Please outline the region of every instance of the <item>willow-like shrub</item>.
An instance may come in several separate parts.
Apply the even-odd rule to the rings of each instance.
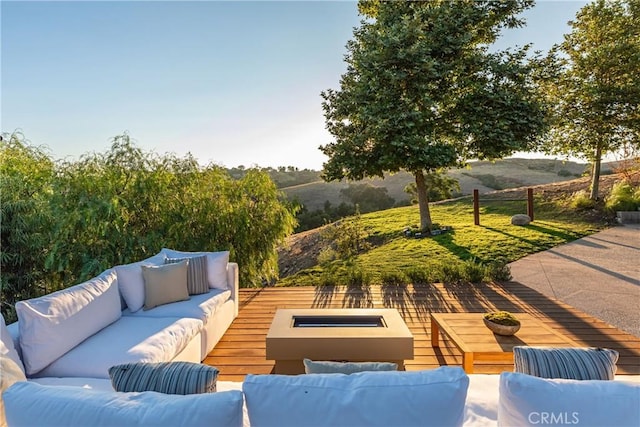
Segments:
[[[207,251],[230,250],[232,260],[240,263],[240,286],[256,286],[278,279],[276,247],[294,230],[296,207],[288,203],[266,172],[251,168],[241,179],[233,179],[224,168],[213,164],[202,166],[190,155],[184,157],[143,151],[132,143],[128,135],[116,136],[108,152],[87,154],[74,161],[53,161],[44,151],[33,147],[19,135],[4,135],[1,147],[2,187],[2,292],[3,312],[11,319],[10,306],[18,299],[36,296],[86,280],[115,265],[136,261],[157,253],[163,246],[188,251]]]

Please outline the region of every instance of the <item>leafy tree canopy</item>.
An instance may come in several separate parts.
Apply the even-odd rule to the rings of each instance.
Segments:
[[[544,112],[535,94],[532,78],[532,64],[526,59],[526,49],[491,54],[487,48],[498,36],[501,29],[523,25],[516,15],[532,5],[531,0],[487,1],[467,0],[443,1],[422,2],[396,1],[385,2],[365,1],[359,3],[360,12],[367,17],[354,32],[354,38],[347,43],[347,72],[341,77],[339,90],[328,89],[322,93],[326,126],[336,141],[319,148],[330,158],[324,165],[323,178],[327,180],[346,178],[358,180],[366,176],[382,176],[385,171],[407,170],[415,176],[419,201],[422,228],[429,228],[431,224],[424,173],[461,164],[470,158],[493,159],[532,148],[544,124]]]
[[[610,1],[598,0],[582,8],[571,23],[571,32],[565,36],[564,42],[554,47],[549,61],[557,68],[549,74],[545,89],[553,109],[554,121],[545,148],[549,153],[580,157],[589,160],[593,165],[590,198],[598,199],[598,186],[602,156],[625,148],[634,151],[640,147],[640,0]]]
[[[452,198],[455,195],[459,195],[461,190],[459,182],[457,179],[447,176],[444,170],[437,170],[432,172],[425,174],[425,179],[428,189],[428,197],[430,201],[438,201]],[[405,192],[410,195],[412,204],[418,203],[417,194],[417,190],[415,182],[413,183],[409,183],[404,189]]]
[[[346,188],[340,190],[341,196],[349,200],[353,205],[357,205],[360,212],[364,213],[391,208],[396,200],[388,195],[388,191],[386,187],[377,187],[367,183],[363,184],[351,184]]]

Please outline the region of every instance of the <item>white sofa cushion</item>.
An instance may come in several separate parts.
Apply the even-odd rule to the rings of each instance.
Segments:
[[[40,378],[30,378],[28,381],[47,386],[71,386],[75,387],[114,392],[110,379],[100,378],[74,377],[42,377]]]
[[[196,257],[206,255],[207,259],[207,265],[208,283],[210,288],[224,289],[228,289],[227,276],[227,265],[229,261],[229,251],[213,252],[188,252],[173,250],[174,249],[163,248],[160,253],[169,258],[185,258]]]
[[[457,367],[442,367],[429,371],[401,372],[365,372],[348,375],[340,374],[321,374],[292,376],[278,375],[247,375],[243,387],[250,423],[254,426],[389,426],[461,426],[463,422],[465,401],[469,379],[462,369]]]
[[[24,366],[20,357],[15,347],[13,338],[7,327],[3,316],[0,314],[0,356],[8,357],[18,366],[23,373],[25,372]]]
[[[123,316],[116,322],[86,340],[52,363],[37,376],[64,377],[82,377],[109,378],[108,369],[113,365],[135,362],[165,362],[172,361],[203,328],[202,321],[195,319],[129,317]]]
[[[99,276],[81,284],[37,298],[16,303],[16,310],[19,320],[20,343],[26,372],[28,377],[40,371],[86,339],[117,320],[121,317],[121,306],[115,271],[107,270]]]
[[[121,294],[128,308],[134,312],[140,310],[143,306],[145,302],[145,283],[141,267],[142,265],[151,266],[156,266],[163,265],[166,257],[162,254],[158,254],[141,261],[114,267],[117,275],[118,285]]]
[[[204,294],[192,295],[189,300],[172,303],[159,306],[151,310],[140,310],[132,313],[128,308],[122,311],[123,316],[142,317],[172,317],[177,318],[186,317],[201,320],[205,325],[211,319],[219,307],[221,307],[226,301],[230,299],[231,294],[230,290],[210,289],[208,293]]]
[[[546,379],[519,373],[503,372],[500,376],[498,416],[498,426],[509,426],[565,425],[569,424],[591,426],[640,426],[640,384],[628,383],[617,381],[586,380]]]
[[[5,427],[7,426],[5,415],[4,404],[2,395],[5,390],[15,383],[21,381],[26,381],[26,377],[24,371],[10,358],[5,355],[0,355],[0,426]]]
[[[219,426],[242,427],[242,393],[234,391],[181,396],[177,395],[167,395],[154,392],[132,393],[118,393],[84,389],[76,387],[50,387],[28,382],[22,382],[12,386],[5,393],[6,414],[9,425],[24,426],[83,426],[147,426],[152,427],[165,426],[170,427],[181,426]]]

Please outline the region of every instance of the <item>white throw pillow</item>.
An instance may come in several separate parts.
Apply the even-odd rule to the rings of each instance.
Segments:
[[[174,250],[172,249],[164,248],[159,252],[169,258],[184,258],[201,256],[206,255],[207,257],[208,282],[210,288],[215,288],[224,290],[228,289],[227,276],[227,267],[229,260],[229,251],[213,252],[187,252]]]
[[[546,379],[519,373],[503,372],[500,376],[498,416],[498,426],[576,425],[581,426],[640,426],[640,384],[617,381]]]
[[[171,395],[154,392],[130,393],[120,393],[61,386],[57,387],[43,386],[29,381],[12,385],[4,394],[7,420],[9,425],[46,427],[47,426],[85,427],[128,426],[170,427],[181,426],[217,426],[242,427],[243,403],[242,392],[232,391],[187,395]]]
[[[17,382],[22,381],[27,381],[23,370],[10,358],[4,355],[0,355],[0,427],[6,427],[7,425],[5,417],[5,411],[2,393],[12,385]]]
[[[166,257],[162,254],[157,254],[142,261],[114,267],[116,272],[118,281],[118,287],[122,296],[131,312],[135,312],[139,310],[143,307],[145,300],[145,285],[141,265],[150,266],[156,266],[163,265]]]
[[[19,320],[20,342],[24,364],[27,375],[34,375],[86,339],[117,320],[121,317],[121,306],[115,271],[108,270],[99,276],[81,284],[37,298],[16,303],[16,310]]]
[[[13,339],[7,327],[3,316],[0,314],[0,356],[4,356],[10,358],[22,371],[24,374],[25,370],[23,364],[17,351],[15,347]]]
[[[442,367],[429,371],[399,372],[364,372],[347,375],[343,374],[321,374],[292,376],[280,375],[246,375],[243,387],[250,423],[256,426],[353,426],[461,426],[464,418],[464,409],[469,379],[462,369],[457,367]]]

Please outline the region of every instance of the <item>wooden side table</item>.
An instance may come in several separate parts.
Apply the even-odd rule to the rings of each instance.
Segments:
[[[513,346],[519,346],[576,347],[580,345],[576,342],[550,328],[528,313],[515,313],[522,325],[520,330],[514,336],[504,336],[496,335],[485,326],[482,319],[485,313],[431,313],[431,343],[434,348],[439,347],[440,332],[445,333],[462,353],[463,359],[463,369],[468,373],[474,373],[474,361],[490,361],[502,363],[513,363]]]

